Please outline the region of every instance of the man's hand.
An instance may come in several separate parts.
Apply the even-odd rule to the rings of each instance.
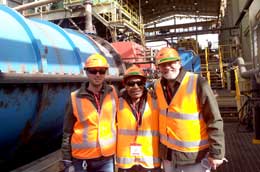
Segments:
[[[75,168],[72,164],[72,161],[67,160],[63,160],[64,170],[64,172],[75,172]]]
[[[211,157],[208,157],[208,160],[210,165],[213,170],[217,170],[215,169],[222,164],[224,163],[222,162],[227,162],[229,161],[225,158],[221,159],[222,160],[218,159],[215,159]]]

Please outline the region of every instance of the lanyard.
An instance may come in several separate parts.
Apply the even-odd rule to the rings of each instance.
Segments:
[[[166,89],[169,100],[171,100],[173,96],[172,93],[172,92],[168,85],[167,84]]]
[[[94,94],[95,101],[97,106],[97,110],[100,115],[101,109],[100,100],[99,102],[100,95],[98,94]]]
[[[136,107],[132,104],[130,104],[130,105],[135,113],[137,117],[137,123],[136,128],[135,139],[134,139],[136,143],[137,136],[139,125],[141,118],[141,114],[139,110],[140,108],[141,102],[139,102],[139,107],[137,110]]]

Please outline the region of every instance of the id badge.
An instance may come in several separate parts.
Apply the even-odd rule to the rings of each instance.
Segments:
[[[139,144],[133,143],[135,144],[131,144],[130,147],[130,152],[131,156],[141,156],[142,154],[141,150],[142,146],[143,145]]]

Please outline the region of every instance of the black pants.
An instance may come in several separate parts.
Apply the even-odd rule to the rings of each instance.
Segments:
[[[161,168],[159,167],[151,169],[148,169],[143,167],[139,165],[136,165],[128,169],[123,169],[119,168],[118,171],[119,172],[161,172]]]

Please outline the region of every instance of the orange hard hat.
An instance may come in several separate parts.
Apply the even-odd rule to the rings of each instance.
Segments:
[[[177,61],[181,59],[180,58],[178,51],[173,48],[166,47],[164,48],[163,48],[157,53],[156,58],[156,64],[158,65],[164,63],[173,61]]]
[[[133,65],[130,67],[125,71],[123,79],[125,80],[127,78],[133,76],[139,76],[145,79],[146,79],[146,77],[142,69],[135,65]]]
[[[108,68],[109,66],[109,65],[105,57],[97,53],[95,54],[91,54],[93,55],[89,56],[85,62],[85,64],[84,68],[88,68],[101,67]]]

